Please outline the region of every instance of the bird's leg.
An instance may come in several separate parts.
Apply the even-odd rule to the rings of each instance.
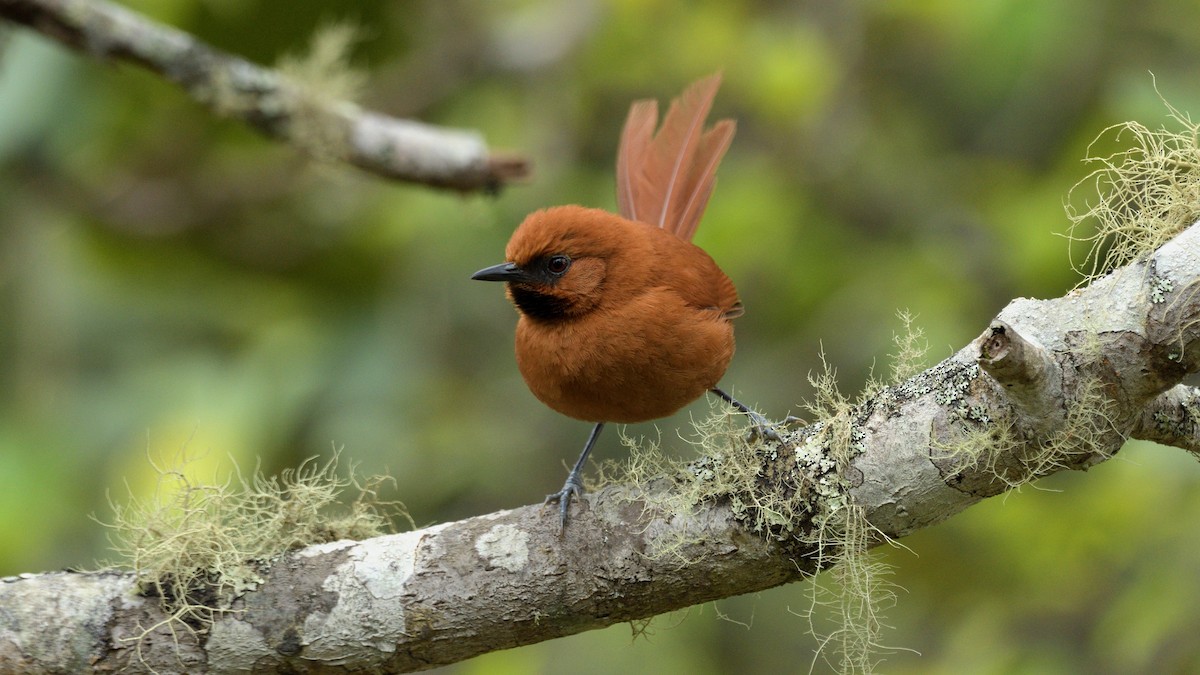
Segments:
[[[597,423],[591,432],[582,452],[570,472],[561,490],[546,497],[544,504],[558,502],[560,506],[560,534],[564,531],[567,523],[569,506],[572,496],[581,499],[584,491],[581,477],[581,473],[592,448],[604,426],[604,423]]]
[[[781,443],[785,442],[774,427],[764,416],[751,409],[719,388],[715,387],[709,390],[748,417],[751,421],[750,437],[752,441],[761,438]],[[784,422],[791,422],[792,418]]]

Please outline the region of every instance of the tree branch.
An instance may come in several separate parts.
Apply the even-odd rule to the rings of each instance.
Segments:
[[[1131,437],[1184,449],[1200,456],[1200,390],[1194,387],[1183,385],[1177,385],[1154,399],[1146,406],[1136,425],[1131,431]]]
[[[406,672],[457,661],[488,651],[555,638],[801,578],[802,571],[783,548],[758,537],[746,537],[727,508],[715,507],[690,518],[641,519],[641,501],[610,488],[590,503],[606,505],[573,522],[562,539],[556,522],[537,505],[360,542],[344,541],[310,547],[274,562],[256,590],[248,592],[204,634],[168,620],[156,598],[139,597],[132,573],[50,573],[0,579],[0,672],[243,672]],[[682,536],[694,542],[679,552],[690,560],[648,557],[657,540]]]
[[[840,427],[856,453],[844,471],[851,501],[862,509],[879,543],[940,522],[980,500],[1042,475],[1101,462],[1117,452],[1127,437],[1148,438],[1196,451],[1196,389],[1175,384],[1200,367],[1200,224],[1195,224],[1151,255],[1058,299],[1015,299],[975,342],[940,364],[898,385],[885,388],[840,414],[792,433],[785,448],[759,446],[761,465],[743,493],[714,494],[691,510],[667,510],[661,498],[705,477],[699,466],[678,476],[615,484],[586,496],[561,539],[555,518],[534,505],[372,540],[318,545],[263,564],[262,584],[244,594],[204,632],[167,621],[157,599],[138,596],[132,574],[110,572],[25,575],[0,582],[0,670],[105,671],[110,669],[275,672],[403,672],[437,666],[491,651],[549,639],[798,580],[833,560],[818,538],[788,535],[814,526],[815,516],[755,534],[747,505],[784,485],[811,496],[828,476]]]
[[[328,100],[273,71],[212,48],[190,35],[152,21],[118,5],[98,0],[0,0],[0,18],[25,25],[95,59],[115,59],[136,63],[181,86],[190,96],[216,114],[240,119],[270,137],[290,142],[311,154],[342,161],[387,178],[462,191],[493,191],[528,174],[528,161],[516,155],[492,155],[480,135],[471,131],[442,128],[367,111],[348,101]]]

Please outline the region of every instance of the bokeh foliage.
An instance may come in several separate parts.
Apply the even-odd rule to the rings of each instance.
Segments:
[[[736,118],[740,127],[698,238],[737,283],[748,312],[738,323],[739,351],[724,383],[772,416],[800,410],[821,346],[849,391],[886,363],[899,308],[914,313],[938,360],[977,335],[1009,298],[1060,295],[1078,282],[1067,256],[1063,196],[1090,169],[1081,162],[1090,141],[1108,125],[1133,118],[1152,128],[1169,122],[1159,93],[1181,111],[1200,114],[1200,5],[1191,0],[800,2],[357,0],[139,0],[128,5],[262,64],[303,52],[321,24],[349,19],[363,27],[350,62],[367,75],[363,103],[388,113],[481,130],[494,147],[524,151],[535,161],[535,178],[492,199],[390,184],[350,169],[316,165],[232,122],[214,119],[170,85],[136,69],[87,60],[23,30],[5,29],[0,64],[0,574],[88,564],[105,555],[104,532],[87,515],[106,516],[107,494],[153,490],[154,472],[146,458],[187,452],[273,472],[339,448],[367,474],[388,470],[417,523],[441,521],[535,501],[559,484],[587,429],[542,407],[523,387],[511,356],[513,314],[496,287],[468,281],[470,272],[500,260],[508,234],[529,210],[562,202],[613,207],[612,164],[624,112],[633,98],[673,96],[698,75],[725,70],[715,113]],[[1086,474],[1061,475],[982,505],[885,553],[902,588],[885,640],[922,652],[891,654],[882,669],[900,673],[1157,672],[1200,669],[1197,525],[1200,520],[1200,468],[1181,451],[1131,443],[1116,459]],[[762,672],[808,669],[814,644],[805,633],[805,592],[798,585],[658,619],[637,642],[625,626],[484,657],[450,669],[456,672]],[[667,446],[703,403],[657,425]],[[614,433],[597,448],[601,457],[622,452]]]

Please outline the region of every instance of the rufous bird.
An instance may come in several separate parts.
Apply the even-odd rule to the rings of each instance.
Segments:
[[[724,118],[705,130],[705,121],[720,83],[719,73],[693,83],[670,107],[657,134],[658,109],[653,99],[633,103],[621,136],[616,169],[619,215],[571,204],[532,212],[515,231],[506,247],[506,262],[477,271],[471,279],[507,282],[507,294],[519,313],[515,344],[517,364],[528,387],[539,400],[562,414],[596,424],[561,490],[545,499],[560,504],[560,527],[566,526],[571,496],[582,498],[581,470],[605,423],[637,423],[667,416],[710,391],[752,418],[756,431],[777,438],[763,418],[716,387],[734,355],[733,319],[744,313],[733,283],[705,251],[690,242],[714,188],[717,168],[735,133],[735,122]]]

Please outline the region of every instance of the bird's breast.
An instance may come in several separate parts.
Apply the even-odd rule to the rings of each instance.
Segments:
[[[717,309],[702,309],[689,304],[674,289],[655,287],[616,305],[603,305],[585,315],[567,321],[543,322],[523,315],[517,326],[516,353],[519,368],[533,394],[548,406],[573,418],[595,422],[639,422],[670,415],[718,384],[734,352],[733,326]]]

